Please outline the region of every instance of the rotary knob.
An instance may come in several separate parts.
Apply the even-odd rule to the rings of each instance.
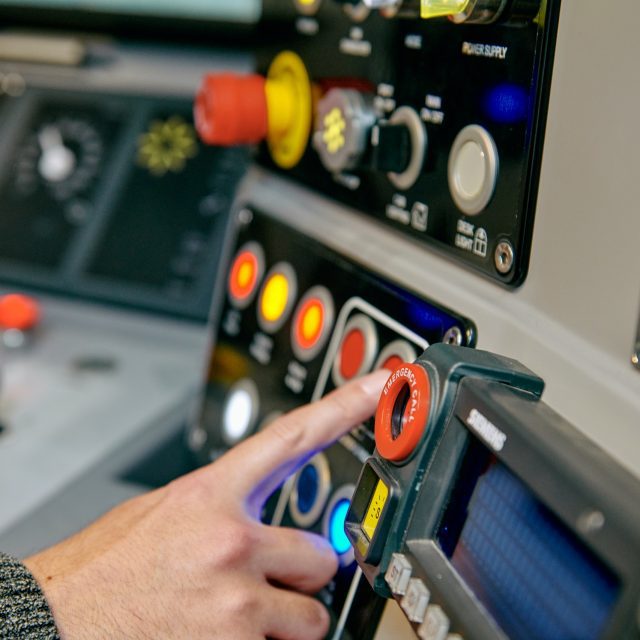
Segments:
[[[318,103],[315,131],[313,137],[313,145],[319,155],[321,162],[330,172],[335,173],[356,168],[368,149],[370,133],[376,119],[373,107],[373,96],[353,89],[333,88]]]

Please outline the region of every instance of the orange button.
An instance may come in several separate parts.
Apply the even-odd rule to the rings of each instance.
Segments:
[[[250,242],[241,247],[233,261],[229,274],[228,281],[228,292],[232,303],[239,308],[245,308],[251,302],[264,269],[264,254],[260,246],[254,242]]]
[[[40,305],[32,298],[22,294],[8,294],[0,298],[0,329],[15,329],[23,331],[27,331],[33,328],[39,321],[41,316]]]
[[[312,299],[307,301],[301,310],[296,327],[297,338],[300,345],[304,348],[311,348],[316,344],[321,335],[324,323],[324,308],[322,302],[317,299]]]
[[[250,295],[254,289],[257,281],[258,265],[256,256],[249,251],[245,251],[238,256],[235,261],[232,268],[229,279],[229,289],[234,298],[243,299]]]
[[[430,382],[426,370],[418,364],[403,364],[392,373],[384,387],[375,417],[375,442],[380,455],[390,461],[397,462],[407,459],[416,449],[427,426],[430,410]]]
[[[196,98],[194,113],[196,128],[202,140],[207,144],[225,146],[258,143],[266,138],[268,129],[267,104],[265,89],[265,78],[259,75],[240,76],[234,73],[206,74]]]

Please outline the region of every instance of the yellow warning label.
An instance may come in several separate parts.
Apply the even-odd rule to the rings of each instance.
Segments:
[[[379,479],[362,525],[363,531],[370,540],[372,539],[377,527],[384,507],[388,497],[389,492],[388,488],[383,481]]]

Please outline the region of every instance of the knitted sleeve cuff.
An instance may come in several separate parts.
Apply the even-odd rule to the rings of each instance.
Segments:
[[[43,593],[35,579],[24,565],[18,560],[10,556],[0,553],[0,639],[5,640],[59,640],[59,635],[51,612]]]

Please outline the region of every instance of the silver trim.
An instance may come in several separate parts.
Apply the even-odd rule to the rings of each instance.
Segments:
[[[294,306],[297,295],[297,277],[294,269],[290,263],[282,261],[274,265],[265,276],[258,296],[258,300],[256,312],[258,323],[261,329],[266,333],[272,334],[278,331],[285,323],[289,317]],[[285,308],[280,316],[275,321],[269,321],[262,316],[261,309],[261,302],[266,285],[272,277],[280,272],[289,281],[289,288],[288,297]]]
[[[480,213],[488,204],[493,196],[499,172],[499,156],[494,140],[487,130],[480,126],[471,124],[465,127],[459,132],[454,141],[449,155],[448,166],[448,180],[450,193],[457,207],[464,213],[468,215],[475,215]],[[486,174],[483,186],[479,194],[469,198],[461,192],[456,177],[456,163],[459,154],[463,147],[470,142],[476,143],[484,153]]]
[[[308,528],[314,525],[320,517],[327,503],[331,489],[331,475],[329,463],[325,455],[319,452],[305,464],[294,476],[293,487],[289,496],[289,511],[294,521],[299,527]],[[318,476],[318,491],[313,505],[306,514],[300,511],[298,503],[298,482],[302,472],[307,466],[312,466],[316,469]]]
[[[349,614],[360,582],[363,574],[362,569],[358,566],[354,574],[349,590],[345,599],[341,613],[337,623],[336,628],[331,640],[341,640],[346,623]]]
[[[400,173],[392,172],[387,173],[388,178],[393,185],[402,190],[407,190],[414,184],[420,175],[423,166],[427,148],[428,140],[427,133],[424,125],[417,112],[410,107],[402,106],[395,110],[389,119],[389,123],[393,125],[404,124],[408,129],[410,134],[411,144],[411,156],[407,168]]]

